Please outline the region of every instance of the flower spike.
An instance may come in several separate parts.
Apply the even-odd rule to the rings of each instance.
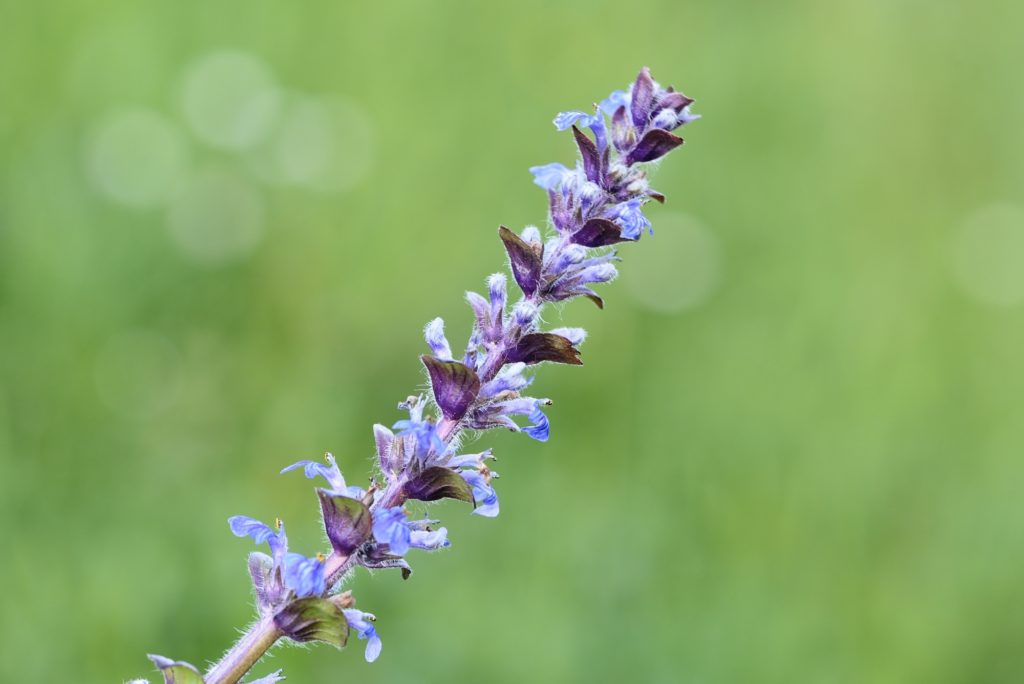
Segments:
[[[442,319],[433,317],[422,331],[430,353],[421,355],[423,394],[412,395],[399,405],[409,416],[373,427],[376,472],[367,489],[348,485],[333,455],[327,453],[323,461],[299,460],[280,471],[301,470],[308,479],[323,479],[327,486],[315,488],[331,553],[311,556],[290,552],[283,522],[270,525],[244,515],[229,518],[231,533],[269,546],[270,556],[255,550],[247,559],[259,616],[251,630],[204,676],[187,663],[151,655],[166,681],[237,684],[276,640],[321,641],[343,648],[352,633],[366,642],[365,659],[373,663],[383,650],[373,614],[356,609],[351,592],[339,590],[356,569],[399,569],[405,579],[411,575],[410,550],[436,551],[450,546],[447,529],[428,517],[410,518],[432,502],[448,498],[471,504],[474,515],[493,519],[500,511],[490,449],[465,454],[462,449],[474,430],[506,429],[545,443],[551,436],[551,423],[544,410],[552,401],[524,394],[533,381],[533,371],[545,364],[583,365],[579,348],[587,334],[579,327],[544,328],[545,306],[584,296],[603,309],[603,301],[594,288],[617,278],[615,246],[638,242],[644,233],[654,233],[645,209],[650,201],[664,202],[665,196],[649,187],[647,163],[659,160],[684,144],[674,131],[700,118],[691,111],[693,100],[675,89],[662,87],[644,67],[627,89],[614,91],[592,108],[566,110],[553,117],[556,129],[571,134],[580,155],[571,166],[557,162],[529,167],[535,183],[547,193],[548,229],[529,226],[518,232],[503,226],[497,230],[515,287],[510,293],[507,274],[497,272],[486,279],[486,294],[466,293],[474,317],[464,352],[456,358]],[[279,672],[255,681],[278,682]]]

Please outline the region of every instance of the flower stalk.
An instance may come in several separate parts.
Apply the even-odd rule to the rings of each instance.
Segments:
[[[209,670],[204,677],[205,684],[234,684],[240,681],[249,671],[277,641],[284,634],[276,626],[272,618],[262,618],[254,624],[220,661]]]

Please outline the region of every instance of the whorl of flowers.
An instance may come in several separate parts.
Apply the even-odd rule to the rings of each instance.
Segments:
[[[646,167],[684,142],[671,131],[700,117],[690,113],[691,99],[676,90],[658,85],[645,67],[626,91],[615,91],[590,112],[568,110],[553,119],[558,131],[570,129],[581,154],[574,168],[555,163],[530,168],[536,183],[548,193],[550,230],[529,226],[518,234],[502,226],[498,230],[520,298],[509,303],[506,276],[500,272],[488,277],[486,296],[469,291],[465,296],[476,318],[464,350],[456,355],[447,339],[442,318],[431,320],[423,330],[430,353],[420,356],[430,381],[431,396],[410,396],[398,406],[409,415],[388,428],[378,423],[373,430],[379,468],[367,489],[348,485],[330,453],[324,462],[300,461],[280,471],[300,470],[307,478],[323,480],[316,491],[331,552],[310,557],[289,551],[283,522],[270,525],[242,515],[228,520],[232,533],[267,546],[270,553],[252,552],[248,564],[260,619],[205,676],[190,664],[150,655],[167,682],[237,683],[279,638],[297,642],[324,641],[342,648],[352,632],[366,642],[365,657],[369,662],[378,658],[383,644],[375,629],[375,615],[355,609],[351,593],[339,591],[341,582],[355,567],[399,569],[406,578],[413,572],[407,559],[413,549],[432,551],[450,546],[446,529],[435,520],[411,518],[405,504],[411,500],[429,502],[449,497],[467,502],[478,516],[495,517],[500,509],[490,451],[460,453],[462,431],[507,428],[542,442],[549,439],[548,399],[527,395],[532,368],[544,362],[581,365],[579,349],[586,332],[579,328],[540,329],[541,311],[546,304],[584,296],[603,309],[603,300],[592,287],[616,278],[617,244],[638,241],[651,224],[642,211],[649,201],[664,202],[665,196],[649,187]],[[265,684],[283,679],[278,672],[254,681]]]

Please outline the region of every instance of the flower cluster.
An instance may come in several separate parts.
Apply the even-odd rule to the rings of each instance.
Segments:
[[[308,479],[322,479],[327,486],[317,488],[325,531],[332,548],[330,556],[289,553],[282,521],[271,526],[241,515],[228,520],[233,534],[269,545],[270,555],[254,551],[248,562],[261,622],[201,680],[213,684],[238,681],[253,663],[253,651],[283,637],[298,642],[319,640],[343,646],[351,630],[367,642],[366,659],[372,662],[382,651],[372,615],[355,609],[350,592],[339,592],[339,584],[354,567],[399,568],[406,578],[413,572],[406,558],[413,549],[431,551],[450,546],[446,529],[435,520],[412,518],[406,504],[452,498],[472,504],[474,513],[488,518],[499,514],[491,451],[460,453],[462,432],[502,428],[522,433],[542,443],[550,438],[549,399],[527,395],[532,368],[544,362],[581,365],[579,348],[586,335],[580,328],[541,329],[541,311],[546,304],[584,296],[603,308],[603,301],[593,287],[617,277],[615,244],[637,241],[652,225],[643,212],[648,201],[664,202],[665,196],[649,187],[644,163],[656,161],[684,142],[671,131],[698,118],[690,112],[691,99],[654,81],[645,67],[626,91],[615,91],[590,113],[568,110],[553,119],[557,130],[571,130],[581,155],[574,169],[555,163],[530,168],[534,181],[548,193],[550,231],[546,239],[538,227],[528,226],[518,234],[502,226],[499,232],[520,297],[511,304],[507,277],[500,273],[488,277],[486,294],[466,293],[475,318],[464,352],[455,355],[440,317],[428,323],[423,331],[430,353],[420,356],[430,383],[430,397],[410,396],[398,406],[409,416],[388,427],[378,424],[373,429],[379,471],[366,489],[348,485],[330,453],[324,462],[301,461],[282,469],[283,474],[300,468]],[[156,663],[165,673],[183,664],[161,659]]]

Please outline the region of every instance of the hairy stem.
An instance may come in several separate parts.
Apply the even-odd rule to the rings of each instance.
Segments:
[[[263,618],[249,629],[218,663],[213,666],[204,677],[205,684],[236,684],[262,657],[271,646],[283,635],[275,624],[271,615]]]

